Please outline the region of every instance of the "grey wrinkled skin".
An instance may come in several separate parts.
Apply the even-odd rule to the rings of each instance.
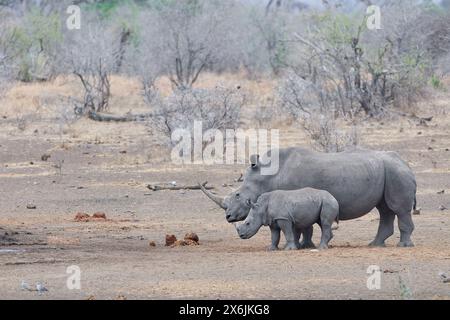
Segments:
[[[241,225],[235,227],[241,239],[248,239],[255,235],[262,225],[269,226],[271,230],[272,240],[269,250],[277,250],[280,239],[280,229],[286,237],[286,243],[285,250],[300,249],[299,234],[303,230],[311,227],[317,222],[320,226],[322,231],[321,242],[318,249],[324,249],[328,248],[328,244],[333,236],[331,227],[334,221],[338,221],[339,207],[337,200],[327,191],[310,188],[303,189],[286,191],[282,190],[278,190],[262,194],[256,203],[251,205],[251,209],[247,217]]]
[[[261,194],[276,190],[293,190],[309,187],[327,191],[335,197],[339,204],[339,220],[345,220],[353,219],[363,216],[376,207],[381,215],[377,234],[370,246],[384,246],[385,240],[393,234],[394,228],[394,219],[397,215],[400,232],[400,241],[397,246],[413,246],[411,235],[414,229],[411,211],[415,207],[416,189],[416,182],[414,174],[406,163],[394,152],[375,151],[362,149],[357,149],[336,153],[322,153],[300,148],[279,149],[279,171],[273,175],[261,175],[261,169],[264,165],[260,163],[258,156],[251,156],[251,165],[246,171],[242,185],[237,191],[232,193],[225,198],[215,202],[225,209],[227,222],[235,222],[245,220],[250,210],[250,203],[255,202]],[[303,237],[302,246],[311,247],[312,228],[302,231]],[[207,190],[202,191],[208,194]]]

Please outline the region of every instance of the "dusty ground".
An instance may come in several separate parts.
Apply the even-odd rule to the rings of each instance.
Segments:
[[[374,238],[378,224],[376,211],[356,220],[341,222],[333,240],[331,249],[326,251],[267,252],[270,234],[266,228],[250,240],[239,240],[233,226],[225,222],[224,213],[197,191],[148,191],[146,183],[174,181],[192,184],[199,180],[208,180],[221,195],[230,192],[230,187],[221,187],[225,183],[239,186],[234,181],[245,168],[241,166],[177,166],[167,163],[167,155],[156,136],[142,124],[95,123],[84,118],[69,125],[62,120],[56,95],[69,95],[74,84],[62,81],[51,84],[24,85],[13,88],[1,104],[0,115],[0,299],[115,299],[122,296],[131,299],[188,298],[351,299],[400,299],[407,296],[406,289],[400,289],[400,277],[415,299],[450,299],[450,283],[445,284],[438,277],[439,272],[450,274],[450,210],[439,210],[440,205],[450,208],[450,117],[446,113],[449,107],[449,99],[436,99],[422,112],[435,116],[427,128],[402,119],[388,124],[369,122],[360,127],[363,144],[372,148],[398,151],[412,166],[418,181],[418,204],[422,209],[420,215],[415,216],[414,248],[396,248],[399,230],[388,240],[386,248],[368,248],[367,244]],[[118,79],[112,84],[124,87],[123,93],[114,95],[113,105],[125,113],[137,103],[137,84]],[[175,234],[180,238],[192,230],[200,236],[200,246],[170,248],[164,246],[165,234]],[[280,134],[284,146],[309,145],[303,133],[293,127],[282,126]],[[367,267],[378,264],[382,270],[380,290],[367,290]],[[68,290],[66,268],[75,264],[81,268],[81,290]],[[104,211],[110,221],[73,222],[76,212],[92,212]],[[44,282],[49,291],[42,296],[20,289],[21,279],[33,284],[38,281]],[[43,154],[52,155],[47,161],[40,160]],[[149,241],[156,241],[156,247],[149,247]],[[29,204],[35,205],[37,209],[26,209]],[[315,238],[317,243],[320,232],[316,229]]]

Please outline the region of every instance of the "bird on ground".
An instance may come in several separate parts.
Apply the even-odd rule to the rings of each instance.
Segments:
[[[31,288],[28,283],[24,280],[22,280],[21,283],[21,289],[24,290],[32,291]]]
[[[36,285],[36,289],[38,292],[40,296],[43,292],[49,291],[48,290],[44,285],[39,282],[37,282]]]

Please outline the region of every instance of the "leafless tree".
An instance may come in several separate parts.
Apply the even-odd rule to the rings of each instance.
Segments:
[[[6,13],[2,10],[0,10],[0,19],[1,23],[0,34],[0,99],[2,98],[5,92],[12,77],[12,72],[14,61],[13,52],[13,48],[15,41],[15,36],[11,31],[8,24],[8,18]]]
[[[76,113],[95,112],[100,112],[108,109],[111,92],[110,79],[113,72],[117,66],[117,58],[116,54],[118,51],[117,47],[120,42],[117,41],[118,36],[114,28],[101,21],[93,19],[90,23],[85,22],[84,27],[80,30],[67,34],[64,47],[65,53],[62,57],[63,61],[66,66],[65,69],[74,74],[80,81],[84,90],[84,94],[83,98],[76,107]]]
[[[228,44],[228,40],[226,24],[227,16],[224,12],[229,3],[221,1],[210,1],[202,0],[196,1],[183,0],[172,2],[153,14],[154,19],[152,23],[147,23],[145,27],[157,28],[156,37],[149,40],[155,44],[156,50],[165,53],[159,59],[173,84],[178,88],[190,88],[197,80],[200,74],[212,66],[223,50]]]

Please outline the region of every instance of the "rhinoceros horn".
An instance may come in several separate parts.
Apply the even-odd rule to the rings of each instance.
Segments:
[[[203,185],[199,183],[200,188],[207,197],[209,198],[219,206],[223,209],[226,210],[227,208],[224,203],[224,198],[217,196],[208,191]]]

